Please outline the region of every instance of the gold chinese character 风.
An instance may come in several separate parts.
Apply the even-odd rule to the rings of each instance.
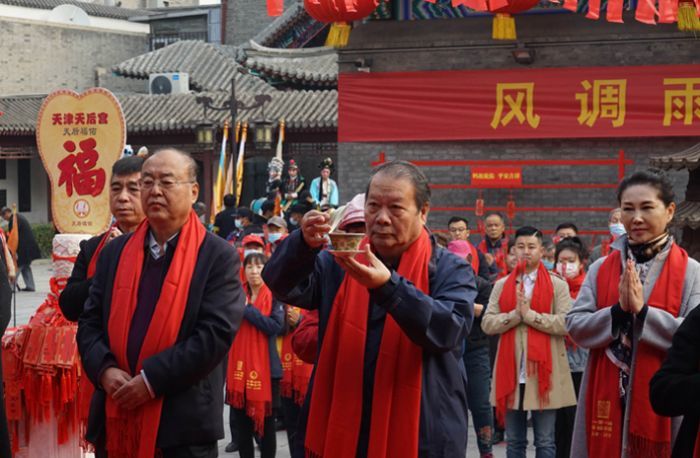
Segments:
[[[491,124],[492,129],[508,125],[514,118],[521,124],[527,123],[533,128],[537,128],[540,122],[540,116],[534,113],[534,83],[497,83],[497,104]]]
[[[664,78],[665,89],[664,100],[664,115],[663,126],[670,126],[674,120],[682,121],[684,125],[691,125],[694,118],[700,119],[700,78]],[[667,86],[676,86],[671,88]]]
[[[591,128],[599,118],[612,120],[612,126],[616,128],[624,125],[626,110],[626,79],[616,79],[614,80],[593,80],[593,85],[587,80],[580,82],[586,92],[576,93],[576,99],[580,101],[581,106],[580,113],[577,119],[580,125],[585,124]]]

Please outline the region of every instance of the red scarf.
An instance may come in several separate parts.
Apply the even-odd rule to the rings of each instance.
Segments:
[[[478,256],[478,252],[475,246],[468,241],[467,242],[467,243],[471,253],[471,265],[476,275],[478,275],[480,265],[480,261]]]
[[[565,277],[566,280],[569,287],[570,297],[574,300],[576,299],[579,293],[583,283],[586,277],[586,272],[582,269],[576,277],[572,278]]]
[[[320,458],[355,458],[362,414],[363,369],[370,296],[368,289],[346,274],[335,298],[317,366],[311,400],[305,443],[307,457]],[[422,349],[408,338],[391,316],[387,314],[378,355],[373,392],[369,438],[368,457],[418,457],[418,444],[422,373]],[[417,289],[428,295],[429,289],[428,266],[432,251],[429,234],[424,230],[403,254],[397,271],[399,275],[411,281]],[[365,255],[357,255],[356,260],[368,265]],[[369,243],[366,236],[361,243],[361,250]]]
[[[513,408],[514,395],[518,384],[519,362],[516,358],[515,350],[517,326],[505,332],[500,337],[496,368],[497,375],[495,392],[496,408],[496,414],[499,424],[503,425],[507,408]],[[528,325],[527,344],[527,375],[537,374],[538,380],[538,397],[542,406],[547,403],[552,384],[552,365],[551,336]],[[541,262],[537,271],[537,276],[530,303],[531,309],[539,313],[552,313],[553,285],[549,273]],[[507,313],[515,309],[517,304],[516,288],[524,286],[516,284],[525,270],[520,264],[506,279],[499,301],[500,313]]]
[[[117,227],[116,225],[112,225],[102,237],[92,257],[88,266],[87,274],[87,278],[90,279],[94,276],[99,255],[106,244],[109,237],[113,228]]]
[[[270,367],[269,344],[269,337],[250,323],[244,318],[230,351],[227,372],[226,402],[236,409],[245,409],[247,414],[253,421],[255,432],[262,437],[264,431],[264,421],[266,416],[270,416],[272,412],[271,373]],[[273,296],[268,287],[263,284],[253,305],[262,315],[269,316],[272,309]]]
[[[506,262],[506,258],[508,251],[508,238],[504,236],[501,240],[501,246],[499,250],[494,254],[494,261],[497,266],[499,270],[498,279],[502,278],[508,275],[508,271]],[[484,238],[479,244],[478,249],[484,254],[489,254],[486,238]]]
[[[306,395],[312,371],[314,365],[306,363],[297,356],[292,347],[292,331],[283,337],[282,343],[281,360],[283,375],[280,385],[280,391],[282,396],[288,398],[293,398],[298,405],[302,405]],[[303,316],[306,314],[301,312]]]
[[[612,237],[608,240],[606,240],[602,241],[601,246],[601,257],[603,257],[608,256],[611,250],[611,246],[615,239],[616,238]]]
[[[193,210],[187,222],[181,229],[178,242],[138,358],[136,373],[140,373],[144,360],[165,350],[175,344],[185,311],[190,285],[197,260],[199,250],[206,233]],[[131,372],[127,359],[127,343],[133,315],[137,307],[137,297],[145,255],[144,248],[149,224],[144,220],[124,247],[114,280],[108,330],[110,348],[122,370]],[[134,410],[126,411],[119,408],[111,398],[106,398],[106,416],[107,450],[110,455],[144,458],[152,458],[156,451],[156,441],[163,401],[162,397],[151,400]]]
[[[622,451],[623,414],[619,394],[619,370],[605,354],[605,348],[591,349],[589,363],[590,373],[586,401],[586,425],[589,456],[619,456]],[[669,457],[671,452],[671,419],[656,415],[651,407],[649,399],[649,383],[652,376],[660,367],[666,353],[643,342],[638,342],[634,376],[630,383],[629,421],[628,453],[632,457]],[[671,248],[661,273],[647,302],[649,307],[656,307],[677,317],[679,313],[688,257],[687,253],[674,243]],[[622,273],[621,251],[614,250],[601,265],[597,279],[597,309],[607,308],[619,302],[619,284]]]

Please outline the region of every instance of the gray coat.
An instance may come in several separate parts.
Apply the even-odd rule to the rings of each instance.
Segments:
[[[618,337],[619,330],[613,328],[610,308],[597,310],[597,277],[599,269],[605,258],[601,258],[591,266],[580,293],[566,319],[567,329],[573,340],[579,345],[588,349],[606,347]],[[689,257],[684,284],[679,318],[657,308],[649,307],[644,320],[634,320],[633,364],[631,368],[631,378],[634,377],[637,345],[640,340],[665,351],[670,348],[673,335],[685,317],[700,301],[700,263]],[[586,396],[590,364],[590,359],[583,376],[572,441],[571,458],[588,458],[586,426]],[[667,249],[657,255],[658,259],[650,269],[643,287],[645,302],[649,298],[655,283],[661,272],[669,251]],[[625,411],[621,457],[627,457],[627,444],[630,408],[629,404]],[[626,236],[622,236],[611,245],[622,252],[622,264],[626,263]],[[672,439],[674,441],[682,418],[672,418]],[[631,399],[631,392],[626,399]]]

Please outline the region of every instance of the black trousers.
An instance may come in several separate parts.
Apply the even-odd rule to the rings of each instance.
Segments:
[[[253,438],[255,434],[253,422],[243,409],[232,409],[235,413],[235,421],[237,430],[238,448],[240,458],[255,458],[255,450]],[[263,435],[260,439],[261,458],[274,458],[276,454],[276,437],[275,418],[273,414],[265,418]]]
[[[302,407],[295,403],[293,398],[281,397],[282,409],[284,413],[284,423],[291,453],[293,453],[293,449],[292,444],[294,444],[296,439],[299,417],[301,408]]]
[[[218,446],[217,442],[212,442],[214,443],[202,445],[188,445],[162,449],[156,452],[155,458],[214,458],[218,457]],[[95,454],[95,458],[109,458],[108,454],[102,447],[96,447]]]
[[[575,420],[576,410],[577,405],[557,409],[556,415],[555,433],[556,453],[556,458],[568,458],[570,454],[572,438]],[[578,398],[583,372],[572,372],[571,375],[573,380],[576,396]]]

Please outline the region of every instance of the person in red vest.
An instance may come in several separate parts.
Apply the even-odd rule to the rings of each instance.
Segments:
[[[467,242],[471,259],[468,259],[477,275],[487,279],[489,278],[489,267],[484,254],[475,247],[469,240],[470,232],[468,221],[466,218],[456,216],[452,216],[448,222],[448,232],[452,241],[461,240]]]
[[[667,229],[676,209],[672,183],[659,172],[650,170],[637,172],[623,180],[618,187],[617,198],[622,210],[622,219],[627,235],[620,236],[612,243],[610,254],[592,264],[573,308],[567,317],[568,332],[576,344],[590,350],[589,356],[581,387],[572,442],[571,456],[575,458],[619,456],[624,457],[669,457],[681,422],[681,417],[671,418],[661,417],[653,411],[648,394],[652,376],[660,368],[672,341],[672,337],[684,319],[700,301],[700,264],[691,258],[674,240]]]
[[[98,257],[103,248],[111,241],[120,235],[133,232],[145,217],[140,198],[141,190],[140,186],[141,170],[145,158],[135,156],[129,156],[118,160],[113,164],[109,191],[110,201],[110,211],[115,219],[114,224],[104,233],[80,242],[80,251],[77,256],[71,275],[59,298],[59,305],[63,314],[68,320],[77,322],[88,296],[92,278],[95,272]]]
[[[491,212],[486,215],[484,222],[485,228],[485,236],[478,246],[479,251],[483,253],[487,264],[489,267],[489,278],[493,281],[505,277],[507,273],[506,257],[508,252],[508,238],[505,233],[505,221],[502,215],[497,212]]]

